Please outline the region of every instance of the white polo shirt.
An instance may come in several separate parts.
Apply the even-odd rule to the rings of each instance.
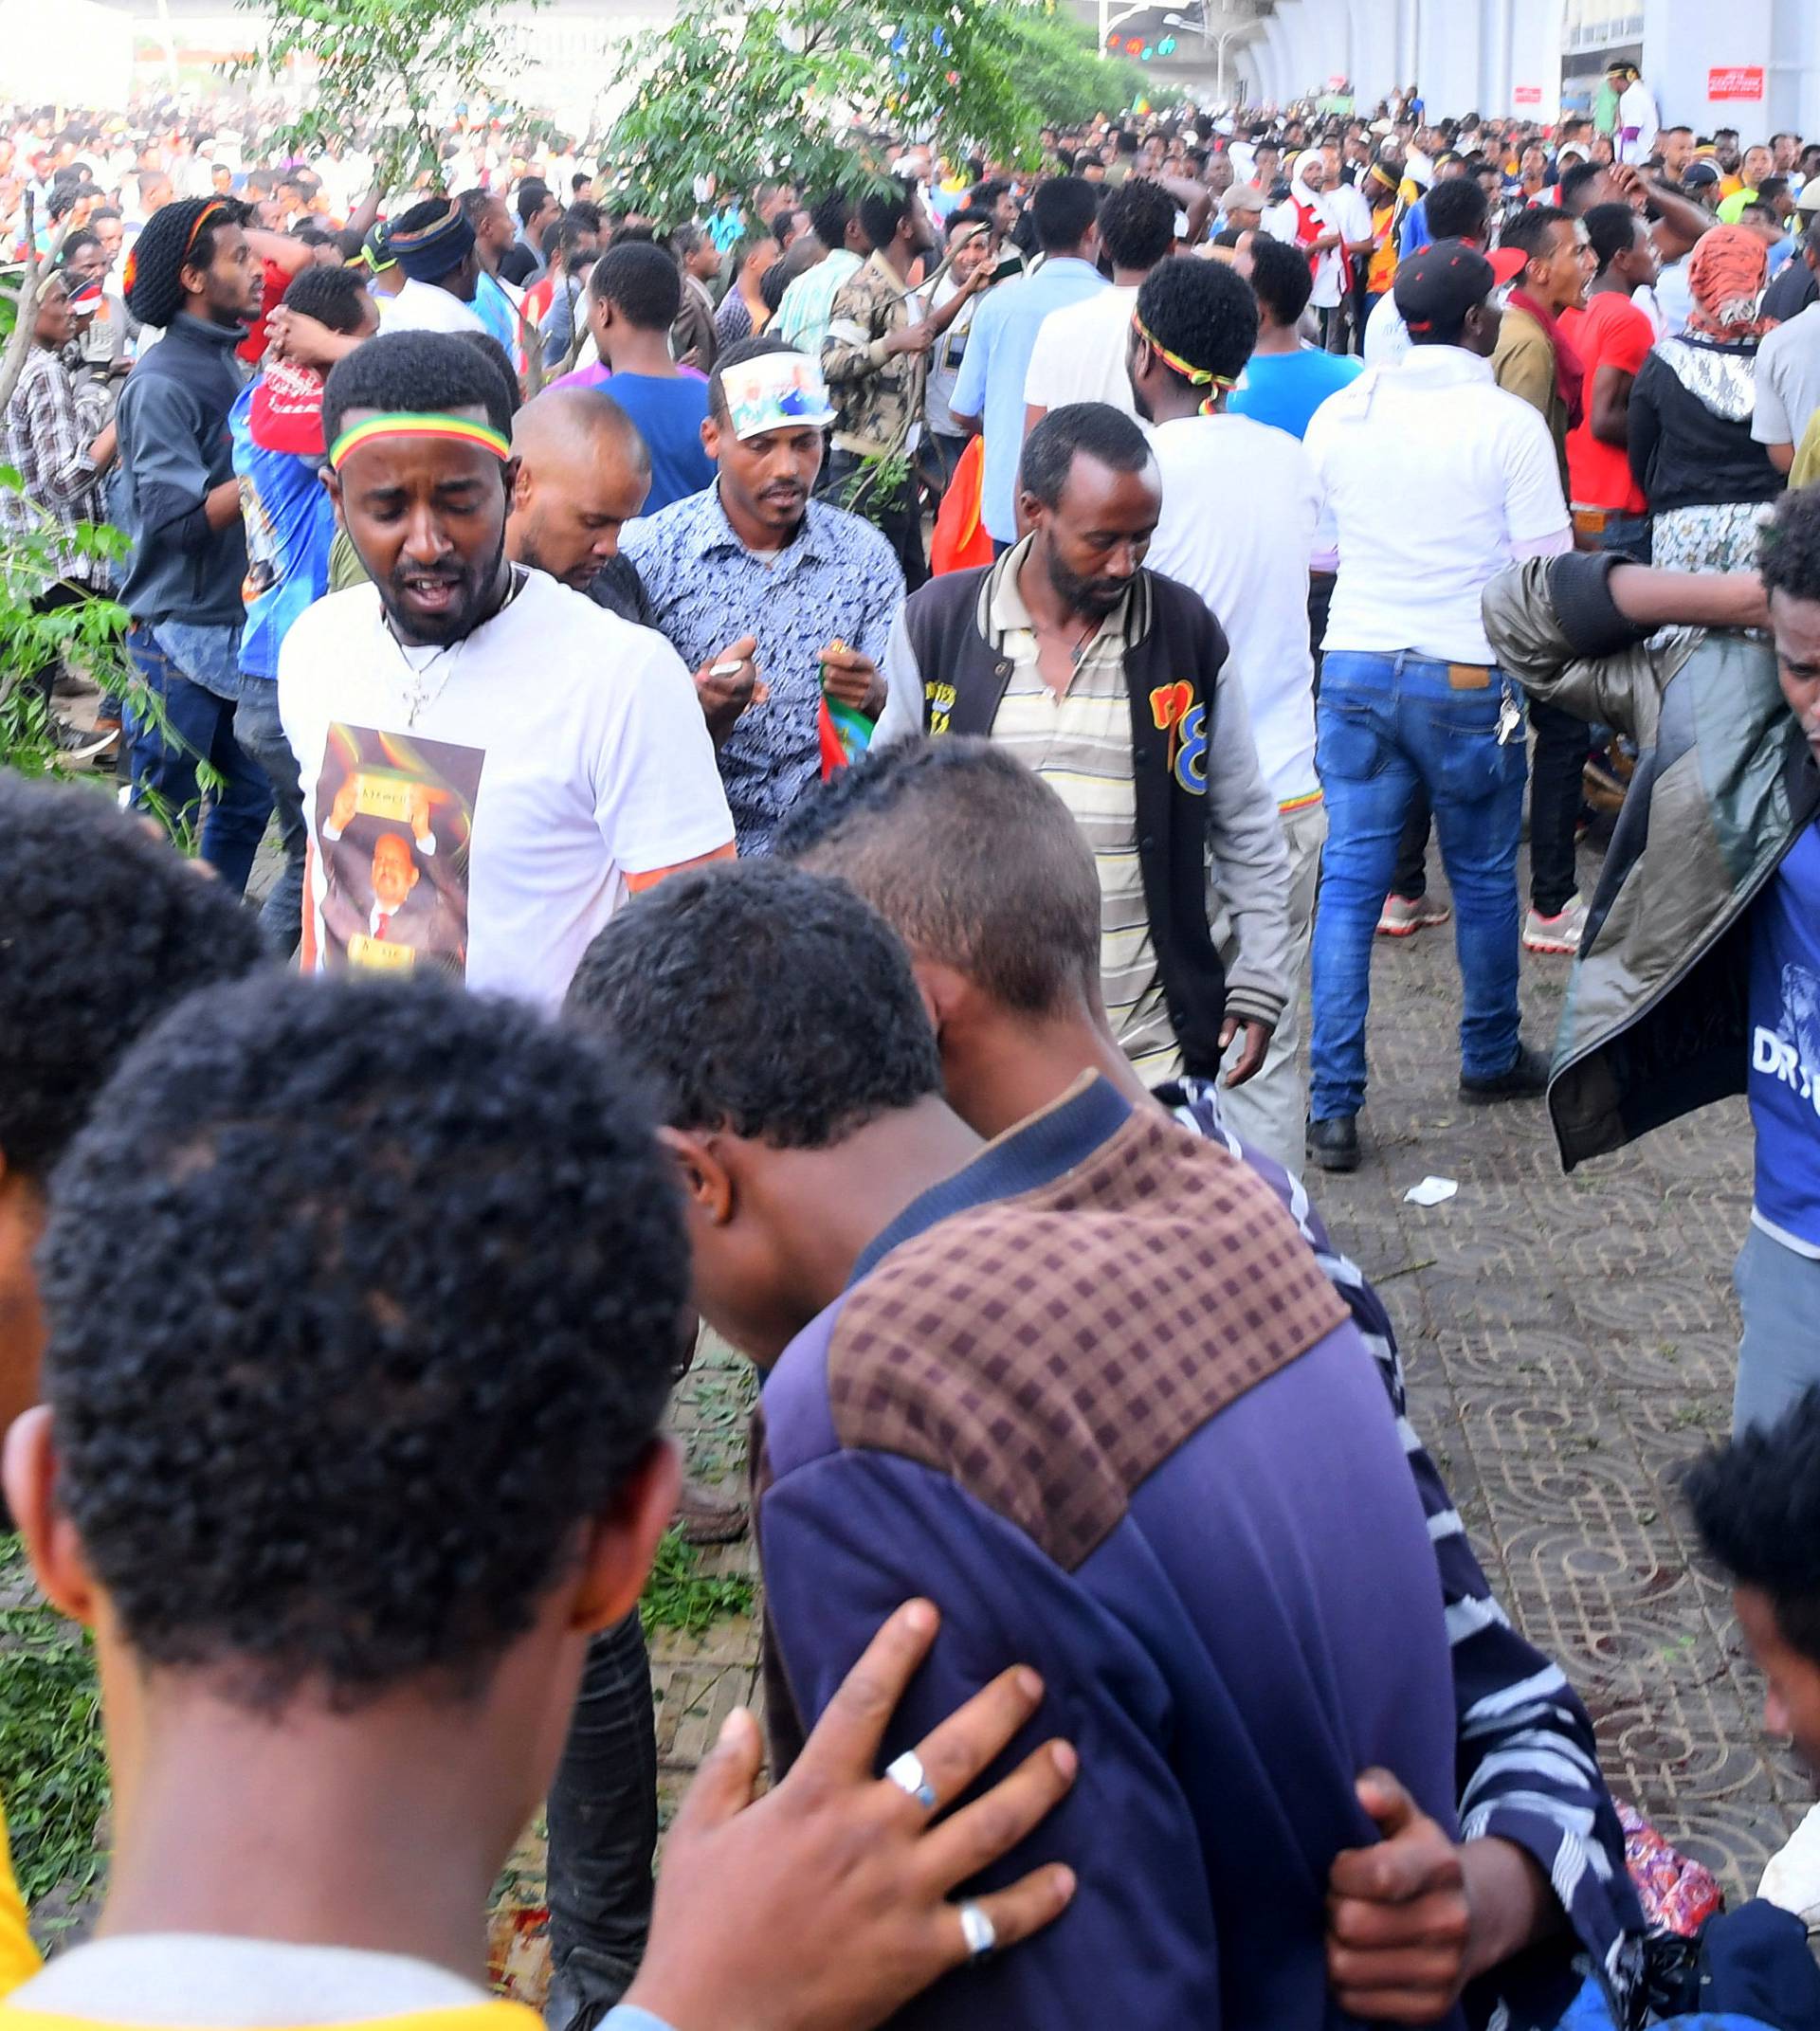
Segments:
[[[1484,584],[1517,558],[1563,553],[1572,547],[1571,524],[1552,437],[1538,411],[1496,385],[1490,362],[1456,346],[1418,345],[1395,367],[1373,369],[1320,406],[1303,441],[1338,531],[1339,564],[1324,650],[1390,653],[1410,650],[1442,661],[1483,665],[1495,662],[1480,611]]]
[[[558,1004],[587,946],[628,897],[628,878],[674,866],[730,846],[735,831],[690,673],[663,636],[616,618],[584,595],[534,570],[506,607],[463,641],[443,650],[407,649],[388,628],[375,587],[367,584],[322,599],[297,619],[279,653],[279,706],[285,735],[299,762],[311,850],[305,941],[318,968],[440,966],[476,989],[509,993],[550,1007]],[[374,915],[385,857],[411,884],[382,930]]]

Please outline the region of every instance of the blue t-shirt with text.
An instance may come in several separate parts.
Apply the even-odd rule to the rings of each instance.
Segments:
[[[1804,1247],[1820,1248],[1820,825],[1809,825],[1790,851],[1752,914],[1750,995],[1751,1053],[1748,1092],[1756,1140],[1755,1210],[1761,1223]]]

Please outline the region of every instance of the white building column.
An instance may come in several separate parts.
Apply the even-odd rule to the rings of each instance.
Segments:
[[[1706,133],[1720,125],[1737,128],[1747,145],[1783,128],[1811,135],[1820,130],[1820,12],[1811,0],[1727,0],[1721,9],[1700,4],[1700,0],[1649,0],[1646,15],[1643,64],[1646,79],[1655,92],[1664,124],[1687,124]],[[1710,88],[1713,71],[1762,69],[1762,98],[1714,100]]]
[[[1502,48],[1498,64],[1499,82],[1495,103],[1486,106],[1487,113],[1551,123],[1558,118],[1565,0],[1511,0],[1502,9]],[[1540,90],[1540,103],[1527,98],[1520,104],[1515,100],[1518,89]]]
[[[1402,80],[1395,69],[1401,12],[1399,0],[1350,0],[1352,77],[1356,103],[1366,110],[1386,99]]]
[[[1285,54],[1283,29],[1280,20],[1274,13],[1266,22],[1257,47],[1264,102],[1282,106],[1293,96]]]
[[[1322,67],[1321,38],[1317,34],[1306,0],[1280,0],[1275,11],[1283,29],[1283,46],[1286,67],[1288,97],[1299,98],[1318,90],[1328,70]]]
[[[1479,0],[1422,0],[1417,9],[1418,27],[1414,75],[1429,116],[1437,118],[1484,109],[1480,103],[1483,30]]]

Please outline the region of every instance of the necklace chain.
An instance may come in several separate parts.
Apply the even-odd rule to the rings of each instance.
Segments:
[[[419,716],[440,698],[453,673],[458,656],[470,637],[465,635],[454,642],[438,645],[421,669],[410,661],[408,645],[398,637],[388,614],[385,618],[386,631],[397,648],[407,675],[401,686],[408,728],[414,728]],[[518,565],[511,565],[508,590],[492,619],[496,619],[514,602],[527,576]],[[428,680],[433,670],[437,673],[433,686]]]

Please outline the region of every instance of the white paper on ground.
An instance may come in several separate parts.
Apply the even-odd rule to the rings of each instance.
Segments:
[[[1455,1196],[1459,1188],[1457,1182],[1450,1179],[1430,1175],[1404,1194],[1405,1203],[1429,1207],[1442,1204]]]

